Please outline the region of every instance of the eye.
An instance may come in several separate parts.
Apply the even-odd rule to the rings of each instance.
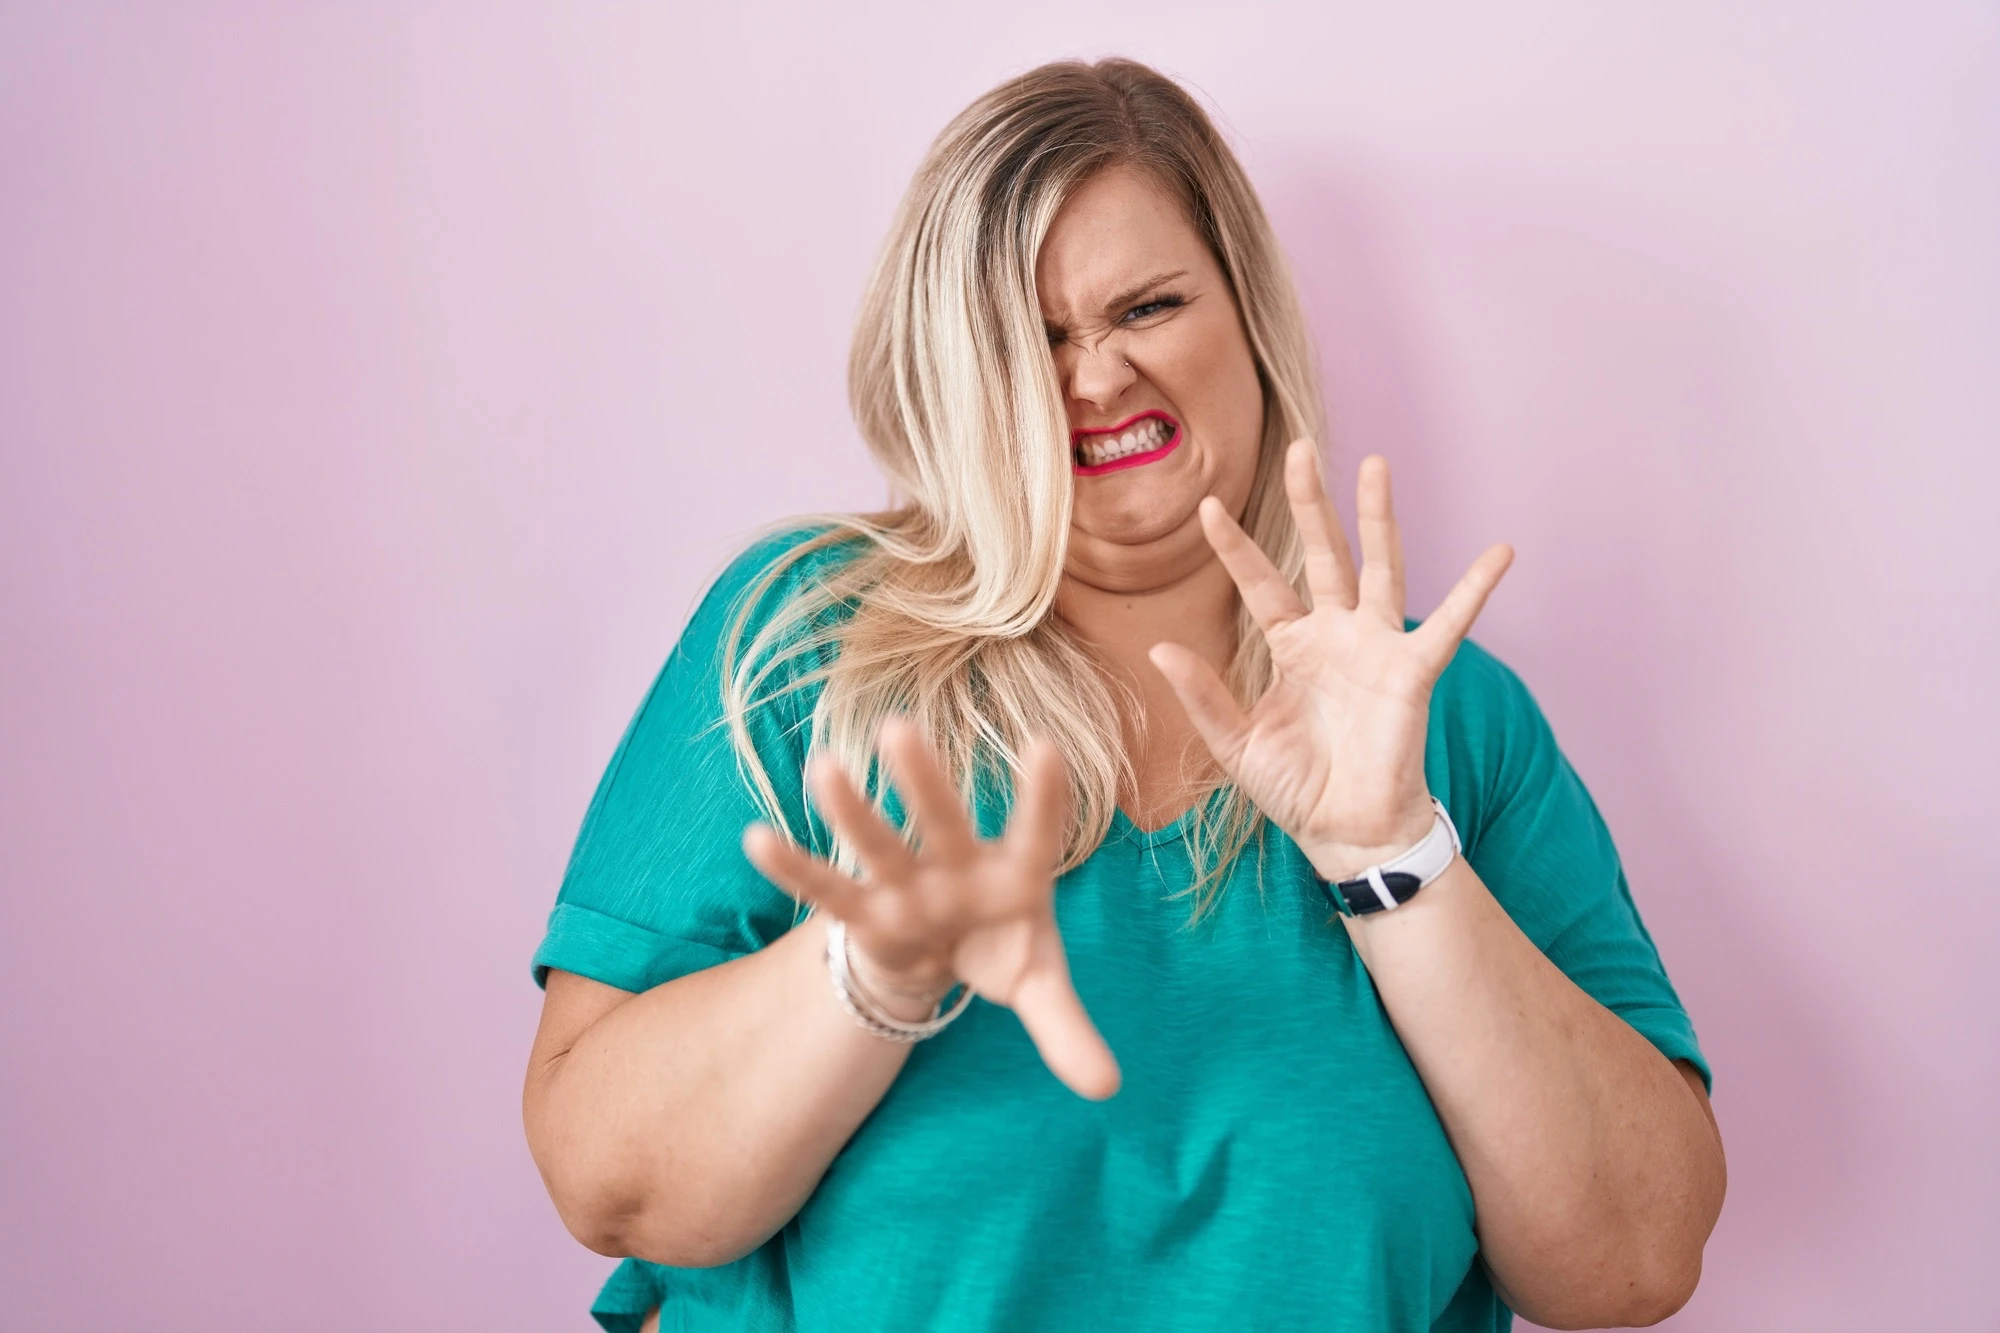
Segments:
[[[1122,322],[1140,322],[1158,315],[1168,310],[1181,307],[1184,303],[1183,298],[1175,294],[1163,293],[1150,300],[1129,309],[1122,318]]]

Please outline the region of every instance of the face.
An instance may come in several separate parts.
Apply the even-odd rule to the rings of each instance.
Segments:
[[[1067,410],[1076,488],[1067,568],[1069,576],[1108,591],[1135,592],[1165,587],[1186,577],[1213,557],[1196,518],[1200,500],[1213,493],[1240,516],[1251,494],[1264,423],[1262,391],[1237,305],[1220,265],[1177,201],[1144,172],[1120,166],[1102,171],[1077,190],[1054,219],[1038,257],[1036,275],[1042,312]]]

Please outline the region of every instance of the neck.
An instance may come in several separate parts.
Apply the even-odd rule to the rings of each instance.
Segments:
[[[1140,828],[1152,829],[1171,823],[1216,777],[1178,699],[1146,655],[1159,642],[1172,640],[1196,652],[1222,671],[1235,650],[1236,590],[1219,562],[1211,558],[1174,583],[1142,590],[1107,590],[1066,574],[1058,591],[1056,611],[1103,659],[1135,696],[1142,716],[1123,719],[1135,786],[1119,793],[1119,799]]]
[[[1109,590],[1066,573],[1057,592],[1056,611],[1078,634],[1100,652],[1142,680],[1156,676],[1145,656],[1154,645],[1165,640],[1182,644],[1201,655],[1221,670],[1235,649],[1236,588],[1218,559],[1210,558],[1173,582],[1150,588]]]

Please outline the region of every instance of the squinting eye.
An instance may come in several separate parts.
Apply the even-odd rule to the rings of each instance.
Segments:
[[[1127,321],[1148,319],[1166,310],[1180,307],[1184,303],[1182,298],[1171,294],[1164,294],[1159,297],[1128,310],[1123,318]]]

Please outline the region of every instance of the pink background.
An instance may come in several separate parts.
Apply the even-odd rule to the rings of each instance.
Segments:
[[[1533,683],[1619,835],[1643,908],[1716,1066],[1733,1186],[1702,1289],[1675,1329],[1994,1329],[1989,1262],[2000,1232],[1992,766],[2000,411],[2000,20],[1991,4],[1412,5],[1032,3],[1005,6],[865,5],[673,12],[588,6],[9,5],[0,10],[0,673],[0,1324],[6,1328],[575,1329],[607,1263],[570,1242],[544,1198],[518,1129],[518,1084],[538,1002],[527,964],[593,781],[703,582],[759,522],[881,497],[843,406],[844,344],[864,271],[925,142],[972,95],[1043,58],[1124,51],[1186,77],[1220,108],[1296,260],[1324,357],[1344,477],[1364,449],[1395,461],[1424,606],[1486,541],[1512,539],[1521,557],[1479,631]]]

